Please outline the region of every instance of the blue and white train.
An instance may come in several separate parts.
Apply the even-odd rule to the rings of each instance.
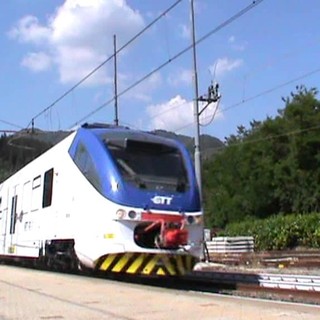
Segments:
[[[152,134],[122,127],[91,125],[84,125],[0,184],[0,259],[26,260],[43,263],[52,268],[68,269],[87,268],[109,272],[145,275],[166,275],[171,276],[182,275],[190,271],[201,256],[203,239],[203,215],[192,161],[186,148],[179,142]]]

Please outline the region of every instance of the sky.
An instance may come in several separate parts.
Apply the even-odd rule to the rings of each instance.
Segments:
[[[135,129],[148,130],[161,129],[191,136],[195,135],[194,106],[195,95],[191,13],[191,0],[120,0],[57,0],[53,1],[35,0],[1,0],[0,5],[0,70],[0,130],[19,130],[29,127],[34,118],[34,126],[42,130],[71,130],[86,122],[91,123],[96,122],[113,123],[115,118],[114,79],[116,74],[117,82],[119,123]],[[262,121],[268,117],[275,117],[279,109],[285,108],[281,97],[287,97],[299,84],[320,89],[320,2],[316,0],[267,0],[261,1],[243,0],[194,0],[194,11],[198,97],[206,98],[209,86],[218,82],[221,99],[216,103],[199,102],[201,134],[208,134],[223,140],[237,131],[237,126],[243,125],[248,128],[252,120]],[[115,46],[118,51],[116,60],[117,70],[115,74],[113,54]],[[241,12],[244,13],[233,20],[228,20]]]

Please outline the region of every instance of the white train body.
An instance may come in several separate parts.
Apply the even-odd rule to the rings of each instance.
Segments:
[[[72,133],[62,141],[24,167],[0,185],[0,254],[2,258],[26,259],[44,262],[50,266],[65,266],[74,268],[80,265],[89,268],[115,272],[124,272],[134,274],[178,275],[190,271],[196,260],[200,258],[203,238],[202,213],[192,165],[185,149],[176,142],[149,134],[118,128],[94,128],[86,127]],[[135,172],[123,161],[123,156],[145,155],[146,151],[159,158],[162,154],[181,153],[184,181],[173,182],[177,187],[166,190],[166,185],[174,180],[171,176],[165,182],[149,183],[146,177]],[[138,159],[134,159],[135,166],[139,166]],[[167,168],[169,163],[163,163]]]

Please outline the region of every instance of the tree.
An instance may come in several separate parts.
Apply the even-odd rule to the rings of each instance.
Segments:
[[[274,118],[267,118],[264,122],[252,121],[249,129],[239,126],[236,134],[226,138],[226,148],[219,153],[214,159],[204,165],[204,196],[206,212],[207,224],[223,227],[230,222],[240,221],[248,217],[263,218],[279,213],[307,213],[320,210],[319,187],[320,177],[320,103],[316,98],[318,91],[314,88],[307,90],[304,86],[300,86],[284,100],[285,108],[278,111],[278,115]]]

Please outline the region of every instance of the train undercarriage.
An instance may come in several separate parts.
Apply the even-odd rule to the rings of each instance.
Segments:
[[[136,252],[125,252],[108,254],[101,257],[95,262],[95,268],[91,269],[82,264],[75,252],[73,239],[64,239],[62,240],[50,240],[45,242],[44,248],[40,249],[40,253],[38,258],[23,257],[11,255],[0,256],[0,261],[7,263],[12,263],[23,266],[61,272],[84,273],[92,273],[119,274],[147,276],[181,276],[191,272],[198,259],[188,254],[174,253],[166,253],[163,251],[158,253]]]

